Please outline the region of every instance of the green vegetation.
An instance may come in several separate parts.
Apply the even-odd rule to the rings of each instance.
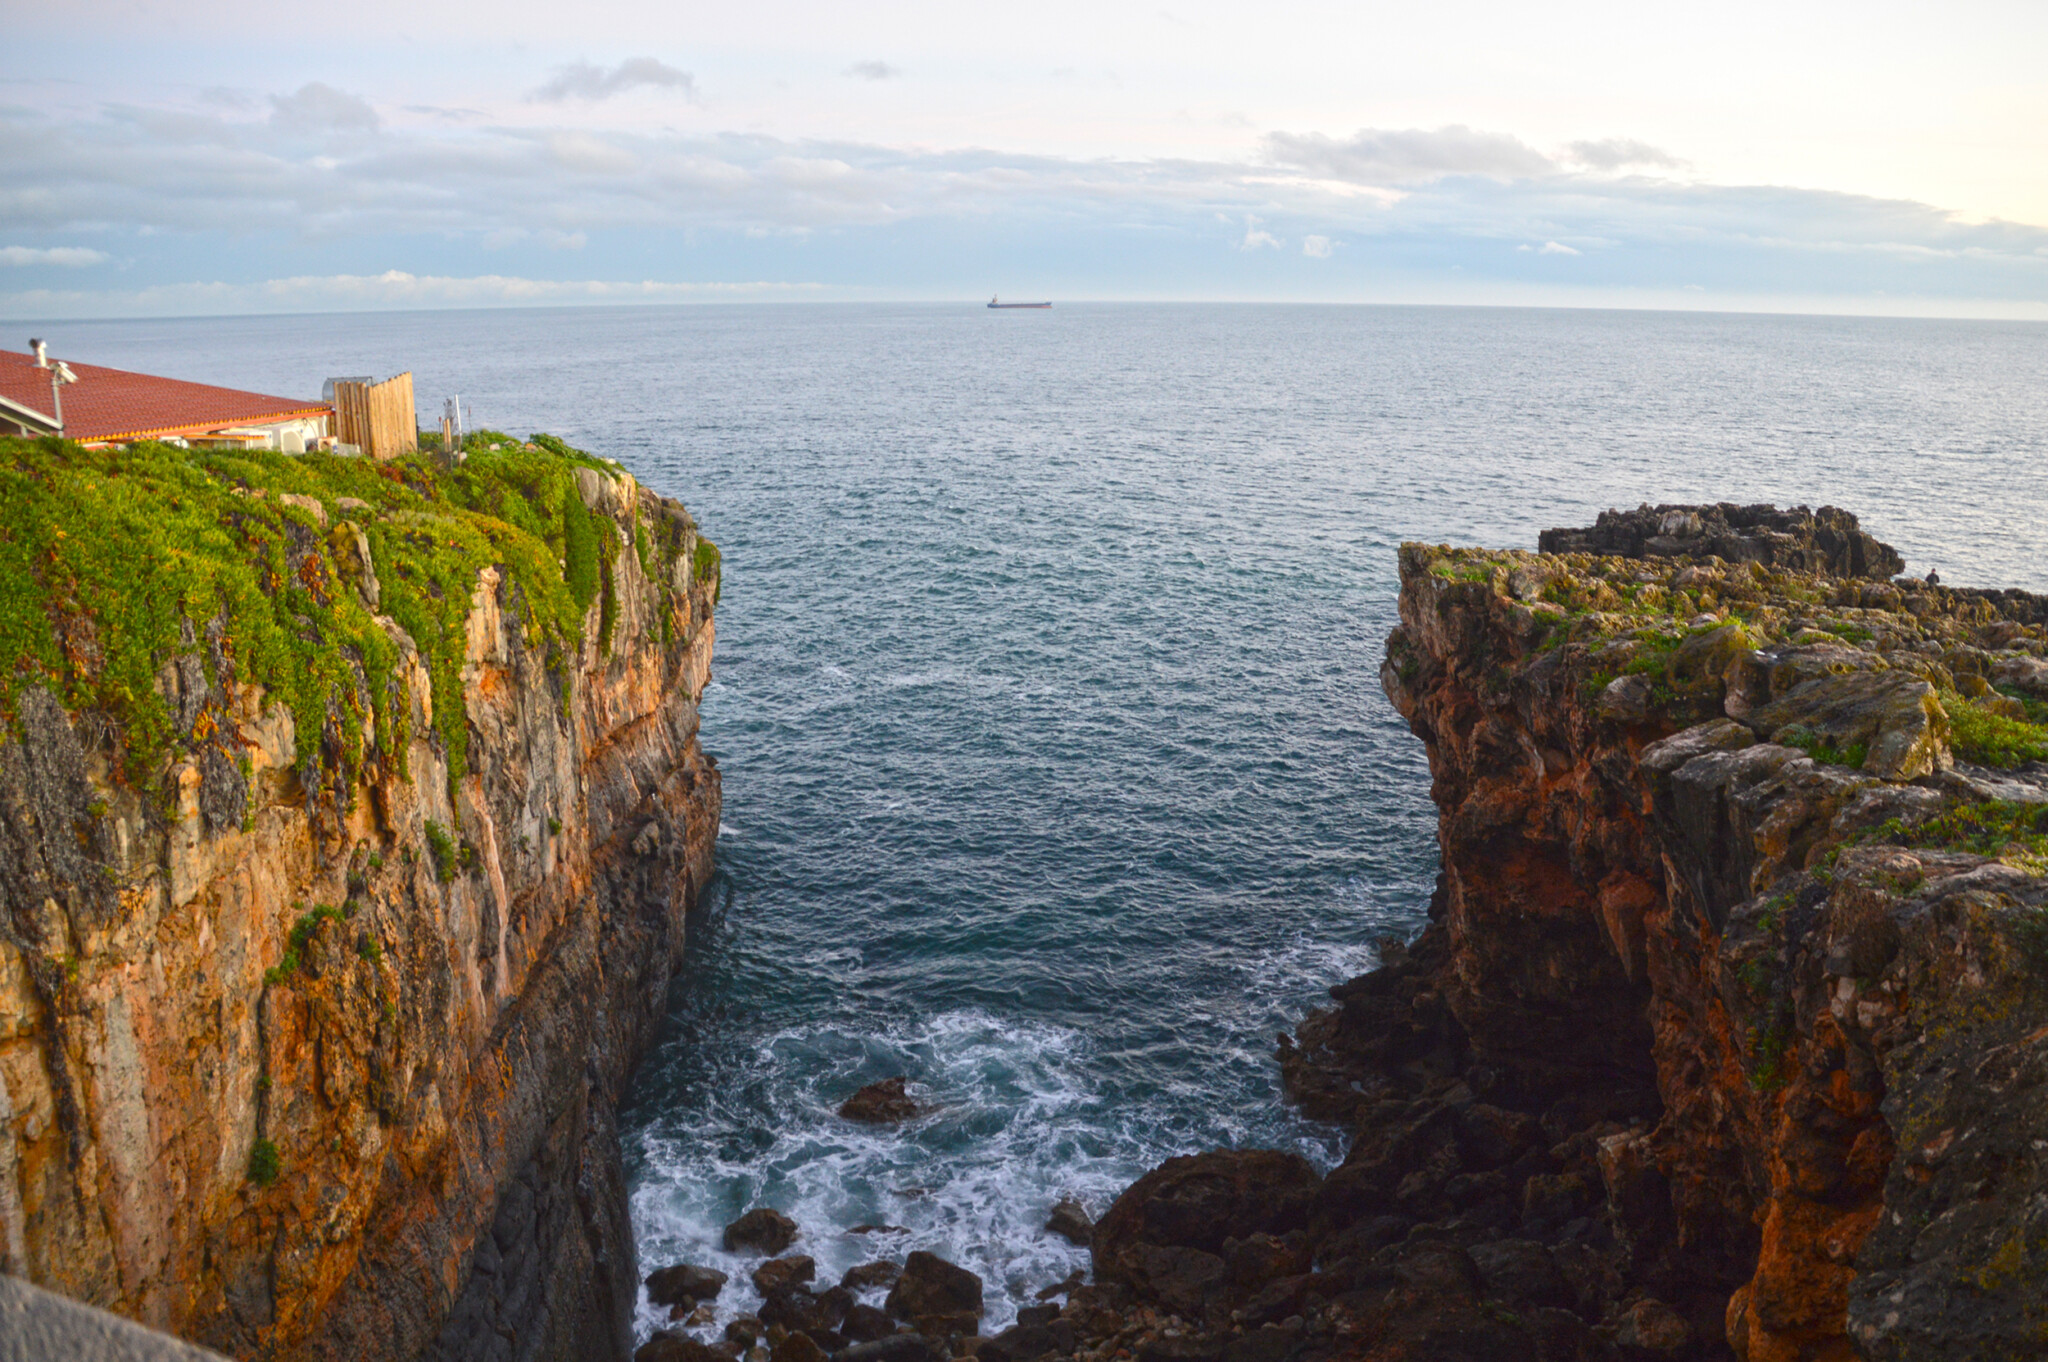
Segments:
[[[344,921],[345,915],[340,909],[326,905],[318,905],[299,918],[289,933],[286,951],[280,963],[265,972],[264,981],[266,985],[275,985],[288,980],[300,965],[304,949],[322,920]]]
[[[1868,753],[1867,743],[1853,742],[1843,747],[1838,747],[1804,725],[1793,725],[1775,736],[1782,744],[1803,751],[1815,761],[1860,770],[1865,763]]]
[[[258,1138],[252,1149],[247,1174],[248,1180],[260,1186],[269,1186],[275,1182],[280,1173],[281,1163],[279,1152],[274,1142],[267,1138]]]
[[[359,939],[357,946],[358,955],[363,959],[373,964],[380,962],[383,954],[381,943],[372,935],[365,933]]]
[[[2048,726],[2009,717],[1954,692],[1945,692],[1939,697],[1951,721],[1951,749],[1961,759],[1987,766],[2009,769],[2034,761],[2048,761]]]
[[[700,584],[708,580],[713,582],[713,600],[715,605],[722,590],[722,556],[714,543],[700,536],[696,544],[693,566],[693,581]]]
[[[435,820],[427,819],[424,825],[432,866],[438,881],[445,884],[452,881],[456,876],[458,868],[458,853],[453,839],[446,829]]]
[[[1912,848],[1937,848],[2011,860],[2038,873],[2048,869],[2048,806],[2001,801],[1958,805],[1927,821],[1909,827],[1895,817],[1864,835],[1864,840]]]
[[[607,587],[620,535],[609,519],[590,516],[576,490],[577,469],[616,470],[550,436],[523,442],[481,431],[463,464],[445,466],[426,453],[388,461],[141,444],[94,450],[55,440],[0,439],[0,721],[15,723],[23,686],[47,685],[70,710],[99,709],[116,725],[124,760],[116,778],[152,789],[173,753],[206,742],[228,719],[211,706],[183,730],[157,686],[161,668],[181,653],[201,656],[212,683],[255,682],[292,711],[302,755],[322,750],[347,770],[376,763],[404,773],[409,708],[394,681],[399,650],[352,587],[360,571],[354,537],[335,522],[352,520],[367,536],[380,589],[379,605],[417,644],[434,685],[434,734],[456,781],[468,770],[468,722],[461,681],[467,618],[481,569],[495,565],[528,643],[558,666],[581,645],[585,610]],[[684,546],[673,532],[635,547],[672,565]],[[320,509],[282,503],[285,494],[312,499]],[[666,570],[648,574],[658,590],[667,590]]]

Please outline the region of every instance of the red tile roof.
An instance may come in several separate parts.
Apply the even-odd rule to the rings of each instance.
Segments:
[[[299,417],[322,416],[332,409],[324,403],[271,396],[67,361],[79,381],[62,388],[65,437],[77,440],[125,439],[174,434],[201,434],[220,427],[271,424]],[[36,368],[31,354],[0,350],[0,395],[45,414],[52,412],[49,371]]]

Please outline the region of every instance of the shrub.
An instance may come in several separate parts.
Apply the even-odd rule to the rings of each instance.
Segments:
[[[445,828],[436,821],[428,819],[424,826],[431,864],[438,881],[445,884],[451,882],[455,878],[458,868],[458,853],[454,840]]]
[[[2030,762],[2048,760],[2048,727],[1997,713],[1952,691],[1940,696],[1951,723],[1950,744],[1956,756],[1982,765],[2010,769]]]
[[[268,1186],[275,1182],[281,1170],[281,1161],[277,1146],[269,1138],[259,1138],[252,1147],[247,1174],[248,1180],[260,1186]]]

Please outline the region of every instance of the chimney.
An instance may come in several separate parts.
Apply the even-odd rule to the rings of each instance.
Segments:
[[[46,355],[46,348],[44,340],[32,338],[29,342],[35,357],[35,367],[46,370],[49,366]]]

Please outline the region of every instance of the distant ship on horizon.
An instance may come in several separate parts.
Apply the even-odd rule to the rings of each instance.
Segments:
[[[986,306],[991,309],[1048,309],[1053,305],[1049,302],[1001,303],[999,296],[992,296],[991,300]]]

